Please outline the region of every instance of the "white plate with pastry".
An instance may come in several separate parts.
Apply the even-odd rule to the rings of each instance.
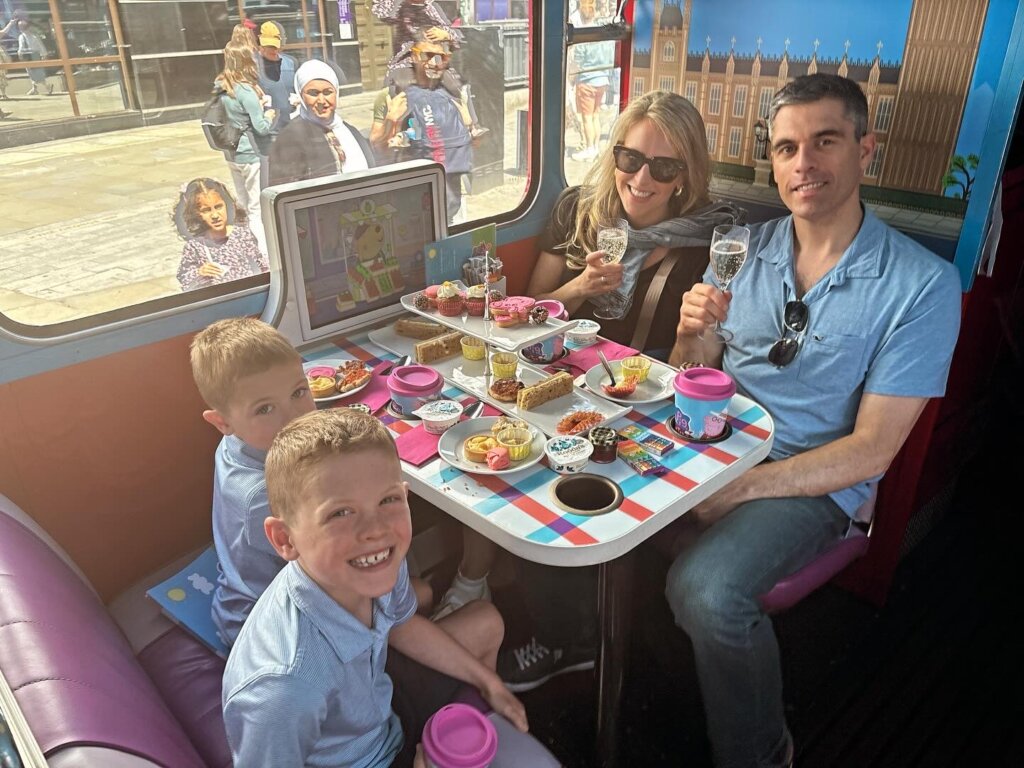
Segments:
[[[599,364],[587,371],[584,381],[586,385],[593,393],[611,401],[630,405],[654,403],[674,396],[674,378],[677,371],[657,361],[652,361],[646,380],[637,384],[635,389],[630,395],[621,391],[607,392],[604,385],[610,385],[610,378],[603,365]],[[622,385],[624,379],[620,360],[613,360],[608,362],[615,375],[617,384]]]
[[[303,369],[306,374],[311,393],[316,403],[333,401],[348,397],[364,389],[372,379],[372,370],[360,361],[349,358],[324,358],[303,363]],[[311,371],[315,373],[322,368],[333,368],[335,372],[334,395],[318,395],[314,388],[314,379],[310,375]],[[345,384],[348,388],[343,391],[338,391],[338,385],[345,380],[346,376],[350,378],[350,384]]]
[[[491,388],[497,379],[486,376],[486,366],[481,362],[464,360],[449,373],[444,374],[449,381],[461,389],[480,398],[502,411],[525,421],[550,436],[567,433],[560,429],[566,421],[575,419],[586,413],[590,418],[586,423],[586,428],[606,424],[632,411],[632,403],[615,403],[585,389],[571,385],[572,380],[568,373],[570,386],[566,387],[562,393],[526,408],[521,407],[518,396],[506,401],[495,396]],[[548,374],[529,365],[520,364],[517,368],[516,379],[526,387],[533,387],[554,378]]]
[[[473,444],[467,452],[466,442],[477,436],[495,438],[491,428],[503,417],[493,416],[476,418],[463,421],[443,433],[438,443],[439,456],[450,465],[467,473],[490,475],[498,475],[512,473],[535,465],[543,458],[546,436],[538,430],[532,430],[533,437],[529,456],[521,461],[512,461],[506,469],[491,469],[486,461],[473,461],[467,456],[477,449],[478,454],[485,454],[489,444]],[[495,439],[494,446],[498,446]]]

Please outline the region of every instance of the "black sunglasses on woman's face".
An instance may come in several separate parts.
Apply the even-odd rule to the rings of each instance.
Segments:
[[[786,303],[784,310],[784,323],[783,336],[774,343],[768,352],[768,361],[779,368],[789,365],[795,358],[800,346],[800,339],[809,319],[809,308],[800,300],[796,300]],[[797,338],[787,338],[786,331],[792,331],[797,334]]]
[[[668,183],[674,181],[679,173],[685,170],[686,164],[682,160],[668,157],[649,157],[637,151],[621,145],[614,145],[613,152],[616,168],[625,173],[637,173],[646,163],[649,167],[651,178],[660,183]]]

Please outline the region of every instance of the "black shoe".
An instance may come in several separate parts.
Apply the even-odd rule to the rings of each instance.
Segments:
[[[512,692],[523,692],[535,689],[552,678],[563,673],[593,669],[595,665],[596,652],[591,649],[580,648],[573,646],[550,648],[538,642],[536,638],[531,638],[530,641],[518,647],[507,649],[498,656],[498,674]]]

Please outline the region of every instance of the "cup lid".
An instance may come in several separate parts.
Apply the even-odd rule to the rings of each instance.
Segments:
[[[427,402],[419,408],[411,412],[423,419],[433,420],[442,419],[454,419],[461,415],[463,411],[463,406],[458,402],[451,400],[436,400]]]
[[[455,703],[447,705],[436,712],[428,721],[423,731],[422,744],[427,757],[435,764],[444,768],[484,768],[492,762],[497,752],[497,733],[493,724],[476,709],[468,705]]]
[[[586,437],[571,435],[569,436],[557,436],[548,440],[545,446],[546,454],[560,464],[564,464],[582,461],[589,458],[593,451],[593,444]]]
[[[577,333],[595,333],[599,331],[601,327],[598,322],[587,319],[582,319],[577,322],[577,325],[570,331]]]
[[[442,377],[439,372],[429,367],[418,364],[395,367],[388,377],[409,391],[430,391],[441,383]]]
[[[552,299],[545,299],[536,301],[535,306],[541,307],[547,309],[550,317],[561,320],[566,313],[565,305],[560,301]]]
[[[732,397],[736,390],[735,382],[728,374],[717,369],[700,367],[681,370],[675,375],[674,386],[676,392],[686,396],[710,400],[720,400]]]

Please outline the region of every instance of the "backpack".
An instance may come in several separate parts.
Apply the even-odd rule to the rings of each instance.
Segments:
[[[237,127],[230,122],[222,97],[226,95],[226,91],[216,86],[210,98],[203,107],[200,120],[204,134],[211,148],[216,150],[236,152],[239,142],[246,129]]]

